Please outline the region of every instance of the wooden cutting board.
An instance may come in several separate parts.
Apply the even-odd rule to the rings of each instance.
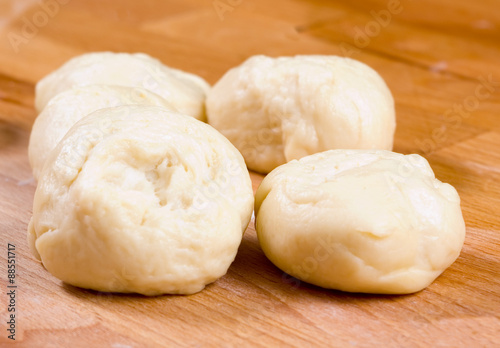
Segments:
[[[259,346],[324,346],[487,347],[500,346],[500,63],[500,12],[497,0],[390,0],[349,1],[251,0],[3,0],[0,4],[0,310],[0,347],[12,343],[6,331],[9,319],[8,244],[15,245],[16,274],[15,283],[16,344],[26,347],[98,347],[195,346],[228,347]],[[259,247],[252,221],[245,235],[238,254],[227,275],[196,295],[151,297],[102,294],[65,285],[48,273],[29,253],[25,236],[35,188],[27,158],[28,133],[36,115],[33,106],[34,83],[71,57],[85,52],[105,50],[149,53],[171,66],[195,73],[214,83],[228,70],[252,55],[334,54],[353,57],[370,65],[385,78],[396,99],[398,126],[395,139],[395,152],[423,154],[429,161],[438,178],[455,186],[461,196],[467,234],[461,257],[426,290],[407,296],[377,296],[330,291],[302,283],[296,288],[266,258]],[[251,174],[255,189],[263,178],[259,175]]]

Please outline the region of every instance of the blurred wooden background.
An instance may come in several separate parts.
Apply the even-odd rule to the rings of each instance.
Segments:
[[[215,347],[270,346],[385,346],[426,347],[430,346],[477,347],[500,346],[500,3],[496,0],[387,0],[342,1],[258,0],[0,0],[0,228],[1,346],[11,342],[7,337],[7,243],[15,244],[17,263],[17,343],[26,347],[85,347],[210,346]],[[27,147],[30,128],[36,115],[33,106],[33,87],[38,80],[70,58],[88,51],[147,52],[171,66],[200,75],[214,84],[227,70],[252,55],[335,54],[361,60],[376,69],[385,79],[393,93],[397,107],[396,152],[424,154],[440,179],[457,187],[467,227],[466,242],[460,258],[426,290],[410,296],[373,296],[328,291],[302,283],[298,286],[276,268],[262,254],[251,222],[237,257],[227,275],[197,295],[149,297],[101,294],[61,284],[30,256],[25,238],[35,186],[27,160]],[[253,173],[255,189],[263,177]]]

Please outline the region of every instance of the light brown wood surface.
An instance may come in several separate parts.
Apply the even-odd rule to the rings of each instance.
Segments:
[[[12,343],[7,338],[7,243],[15,244],[17,265],[16,344],[25,347],[141,347],[182,346],[237,347],[252,346],[343,347],[347,346],[428,347],[500,347],[500,3],[496,0],[370,0],[366,1],[234,0],[45,0],[48,9],[35,0],[1,0],[0,11],[0,347]],[[297,286],[267,260],[259,247],[252,222],[245,235],[238,254],[227,275],[196,295],[154,297],[102,294],[65,285],[48,273],[28,252],[26,234],[35,186],[26,156],[30,128],[36,115],[33,107],[34,83],[71,57],[85,52],[106,50],[149,53],[169,65],[195,73],[214,83],[229,69],[253,54],[281,55],[310,54],[347,55],[369,64],[385,78],[395,97],[398,123],[394,151],[423,154],[429,161],[438,178],[455,186],[462,199],[462,208],[467,227],[466,243],[458,260],[427,289],[409,296],[377,296],[330,291],[302,283]],[[252,174],[255,189],[263,177]],[[35,24],[31,31],[24,26]]]

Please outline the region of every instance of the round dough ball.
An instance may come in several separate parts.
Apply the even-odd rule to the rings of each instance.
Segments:
[[[77,86],[56,95],[47,105],[35,120],[31,133],[28,151],[30,164],[33,170],[33,176],[37,179],[50,152],[76,122],[85,116],[99,109],[110,107],[126,105],[156,105],[174,110],[172,106],[165,100],[154,93],[142,88],[137,88],[107,85],[88,85],[86,86]]]
[[[38,112],[42,111],[52,97],[75,86],[80,86],[92,84],[105,84],[144,88],[157,94],[171,103],[173,107],[181,113],[189,115],[203,121],[206,119],[204,106],[206,95],[210,87],[201,77],[165,66],[158,60],[142,53],[130,54],[126,53],[96,52],[81,55],[71,59],[58,69],[45,77],[36,84],[35,105]]]
[[[207,96],[207,121],[229,139],[242,153],[249,169],[265,173],[286,162],[329,149],[392,149],[395,126],[395,114],[393,98],[385,82],[373,69],[358,61],[343,57],[315,55],[273,58],[258,56],[251,57],[240,66],[230,70],[218,81]]]
[[[460,198],[453,187],[436,179],[427,161],[419,155],[404,155],[382,150],[330,150],[287,163],[274,170],[263,180],[256,194],[256,228],[261,246],[267,257],[278,267],[296,278],[323,287],[352,292],[403,294],[419,291],[426,287],[457,259],[463,245],[465,233],[465,226],[460,207]]]
[[[120,292],[135,292],[147,295],[195,293],[225,274],[235,256],[253,209],[253,193],[250,178],[242,157],[230,142],[210,126],[194,119],[155,106],[123,106],[97,110],[74,125],[49,156],[40,176],[34,200],[33,215],[28,231],[28,239],[32,252],[40,259],[47,270],[61,280],[72,285],[101,291]]]

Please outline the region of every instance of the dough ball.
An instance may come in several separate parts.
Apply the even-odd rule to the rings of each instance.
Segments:
[[[68,284],[100,291],[121,292],[135,292],[147,295],[195,293],[225,274],[235,256],[253,209],[253,195],[250,177],[241,155],[228,140],[210,126],[195,119],[153,106],[123,106],[99,110],[87,116],[74,125],[49,156],[40,176],[34,200],[33,215],[28,231],[28,239],[32,252],[41,260],[48,271]]]
[[[249,169],[265,173],[286,162],[329,149],[392,149],[395,126],[395,114],[393,97],[383,79],[372,69],[363,63],[347,58],[317,55],[274,58],[263,56],[251,57],[240,66],[230,70],[220,79],[209,93],[207,99],[207,121],[229,139],[242,153]]]
[[[142,88],[137,88],[119,86],[105,85],[88,85],[86,86],[77,86],[58,94],[50,100],[47,105],[36,119],[32,128],[29,145],[29,159],[35,179],[38,179],[39,174],[47,157],[50,152],[58,143],[72,126],[80,119],[96,110],[108,107],[127,105],[155,105],[173,109],[173,107],[165,100],[154,93]]]
[[[142,53],[131,54],[125,53],[99,52],[84,54],[71,59],[58,69],[40,80],[36,86],[35,105],[38,112],[42,111],[52,97],[75,86],[80,86],[92,84],[105,84],[144,88],[157,94],[171,103],[173,107],[181,113],[189,115],[203,121],[205,120],[205,98],[210,86],[201,77],[165,66],[158,60]]]
[[[287,163],[272,171],[263,181],[256,194],[256,228],[261,246],[267,257],[279,268],[298,279],[323,287],[352,292],[403,294],[419,291],[426,287],[457,259],[463,245],[465,233],[465,226],[460,207],[460,198],[453,187],[436,179],[427,161],[419,155],[404,155],[382,150],[330,150]]]

